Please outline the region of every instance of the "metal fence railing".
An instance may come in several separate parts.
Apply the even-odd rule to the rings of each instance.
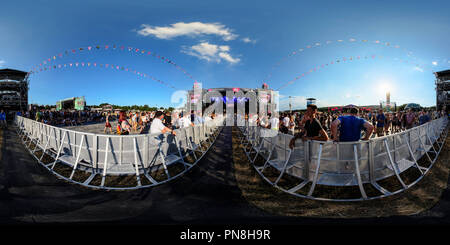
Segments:
[[[15,121],[18,133],[24,144],[33,156],[47,169],[62,179],[88,187],[110,189],[134,189],[158,185],[169,181],[185,173],[197,163],[209,149],[214,142],[223,125],[223,120],[212,120],[200,125],[175,130],[176,136],[171,134],[157,135],[144,134],[140,135],[113,135],[97,134],[81,132],[48,125],[27,118],[16,116]],[[106,179],[111,176],[125,176],[134,175],[136,178],[136,186],[114,187],[105,185]],[[182,164],[184,170],[171,177],[169,166],[176,163]],[[70,175],[58,173],[55,167],[58,164],[62,164],[72,169]],[[163,169],[166,179],[159,181],[150,175],[151,173]],[[82,181],[74,180],[74,175],[78,170],[87,173],[88,177]],[[101,183],[97,185],[92,184],[93,179],[101,177]],[[51,161],[43,161],[44,157],[51,158]],[[185,161],[188,156],[194,161]],[[145,185],[142,178],[146,178]]]
[[[244,145],[245,153],[257,172],[270,184],[283,191],[296,196],[319,200],[342,201],[368,200],[392,195],[406,190],[421,180],[434,164],[444,144],[447,133],[447,117],[443,117],[417,127],[398,133],[365,141],[351,142],[335,142],[307,141],[297,140],[294,149],[289,149],[289,142],[294,136],[280,133],[272,136],[268,133],[269,129],[253,126],[239,127],[242,133],[241,143]],[[353,186],[359,188],[360,197],[354,198],[324,198],[313,195],[317,185],[321,185],[337,187]],[[394,176],[402,187],[398,190],[390,191],[380,185],[376,182]],[[418,170],[419,176],[407,185],[400,174],[412,167]],[[289,176],[298,181],[295,185],[287,188],[278,184],[282,179]],[[379,194],[368,197],[366,183],[378,190]],[[417,161],[423,157],[429,162],[429,166],[421,166]],[[276,178],[269,178],[266,171],[271,166],[271,177],[275,172]],[[262,162],[256,163],[258,156],[262,157]],[[308,190],[302,190],[308,186]]]

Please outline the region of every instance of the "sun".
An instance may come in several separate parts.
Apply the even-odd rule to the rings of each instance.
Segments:
[[[382,94],[386,94],[384,93],[390,92],[388,93],[392,92],[392,88],[393,89],[390,83],[386,82],[381,82],[379,85],[379,92]]]

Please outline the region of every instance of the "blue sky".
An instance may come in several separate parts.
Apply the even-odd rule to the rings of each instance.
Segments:
[[[29,70],[45,60],[68,50],[100,45],[102,49],[70,53],[51,61],[54,65],[80,62],[106,64],[132,69],[152,76],[176,88],[172,89],[148,78],[120,70],[95,67],[76,67],[40,72],[32,75],[30,81],[30,103],[53,104],[60,99],[76,96],[85,96],[88,104],[99,104],[105,102],[122,105],[145,104],[152,106],[174,106],[170,99],[173,91],[190,89],[194,80],[200,81],[204,87],[259,87],[271,75],[267,82],[272,89],[281,88],[281,109],[286,109],[288,96],[293,96],[294,109],[304,107],[306,97],[316,97],[320,106],[352,104],[366,105],[380,103],[388,86],[391,91],[391,100],[399,104],[414,102],[427,106],[435,105],[434,76],[432,72],[447,69],[450,65],[450,17],[448,13],[450,3],[446,1],[260,1],[147,1],[47,1],[10,1],[2,3],[0,20],[0,67]],[[127,47],[154,52],[171,60],[192,75],[192,79],[173,66],[149,55],[126,51]],[[116,49],[105,49],[104,45],[117,45]],[[295,81],[303,72],[308,74]]]

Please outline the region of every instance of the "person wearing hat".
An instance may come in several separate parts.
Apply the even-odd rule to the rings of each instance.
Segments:
[[[372,124],[362,118],[357,117],[358,112],[358,108],[354,107],[349,107],[344,109],[344,115],[339,117],[333,121],[331,125],[331,129],[332,137],[333,141],[348,142],[355,141],[359,141],[361,137],[361,131],[365,130],[366,132],[365,137],[361,140],[368,140],[372,134],[374,128]],[[337,133],[338,129],[338,126],[340,126],[339,131],[339,138]]]

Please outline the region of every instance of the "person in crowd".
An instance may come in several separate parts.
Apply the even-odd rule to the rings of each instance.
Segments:
[[[169,111],[168,110],[165,114],[164,119],[164,125],[169,128],[172,128],[172,117]]]
[[[295,116],[293,115],[291,115],[289,121],[289,128],[288,133],[291,135],[295,135]]]
[[[271,113],[268,114],[268,115],[270,119],[269,120],[269,127],[267,127],[273,130],[278,131],[279,129],[280,120],[278,118],[276,114],[272,117]]]
[[[194,126],[194,125],[186,115],[185,116],[183,112],[182,111],[179,115],[179,118],[177,123],[179,128],[186,128],[190,126]]]
[[[351,108],[346,108],[344,115],[338,118],[332,122],[331,127],[332,137],[333,141],[348,142],[359,141],[361,137],[361,131],[365,131],[365,137],[361,140],[368,140],[372,134],[374,128],[372,124],[364,119],[357,116],[358,114],[358,110],[355,106]],[[338,134],[338,126],[339,128],[339,137]]]
[[[405,128],[408,129],[412,128],[414,125],[415,119],[416,121],[416,117],[415,115],[412,111],[412,109],[408,109],[408,113],[406,115],[406,124]]]
[[[428,114],[422,110],[420,113],[420,115],[418,119],[419,121],[419,125],[422,125],[430,121],[430,118]]]
[[[164,125],[162,121],[164,117],[164,113],[160,111],[158,111],[155,113],[155,117],[151,124],[150,129],[150,134],[163,134],[167,132],[171,132],[172,134],[176,135],[175,131]]]
[[[128,135],[130,134],[132,129],[127,119],[126,113],[122,111],[119,113],[118,128],[117,126],[118,132],[118,134],[123,135]]]
[[[391,113],[387,113],[385,116],[384,131],[385,135],[389,135],[392,122],[391,115],[392,115]]]
[[[148,121],[148,115],[144,112],[142,112],[141,114],[141,118],[140,116],[142,123],[142,127],[145,128],[147,127],[149,119]]]
[[[200,124],[204,123],[204,118],[197,113],[192,114],[194,115],[194,122],[193,120],[194,125],[202,125]],[[191,117],[192,119],[192,115],[191,113]]]
[[[0,114],[0,127],[5,128],[7,127],[6,114],[3,109],[2,111],[1,109]]]
[[[267,115],[262,115],[262,116],[258,118],[258,122],[259,126],[264,127],[262,128],[267,128],[269,126],[269,122],[268,117]]]
[[[292,150],[295,146],[295,140],[301,137],[303,141],[310,140],[327,141],[329,138],[327,132],[325,131],[316,117],[317,111],[317,106],[313,104],[308,104],[306,112],[300,123],[301,130],[300,133],[296,134],[293,139],[291,139],[289,146]]]
[[[290,125],[290,118],[288,114],[287,113],[285,114],[284,115],[282,119],[282,123],[280,124],[283,126],[279,128],[284,130],[282,130],[282,133],[287,134],[289,133]]]
[[[133,113],[131,118],[132,120],[132,127],[135,132],[137,132],[138,122],[138,113],[136,112],[134,113]]]
[[[392,124],[392,132],[395,133],[399,132],[400,124],[400,114],[398,113],[393,113]]]
[[[109,120],[110,120],[111,115],[109,112],[106,116],[106,120],[104,129],[104,133],[108,132],[107,131],[108,128],[109,130],[112,135],[112,127]]]
[[[382,109],[380,109],[378,115],[376,117],[377,124],[376,125],[376,132],[378,137],[384,136],[384,127],[386,119],[385,115],[384,114]]]
[[[41,122],[42,117],[42,113],[38,110],[35,115],[35,119],[37,122]]]

